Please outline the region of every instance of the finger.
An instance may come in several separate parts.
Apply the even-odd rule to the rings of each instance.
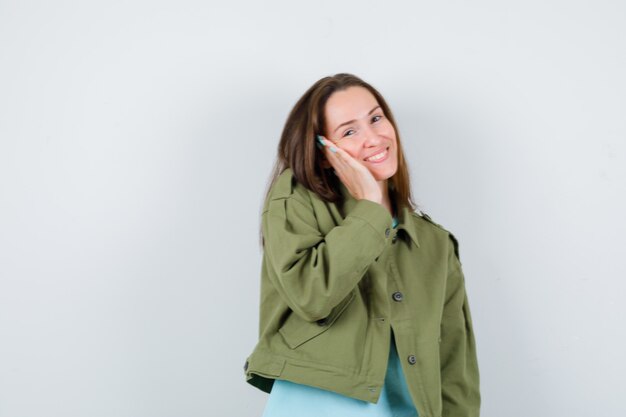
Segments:
[[[323,143],[323,152],[330,164],[336,169],[340,169],[344,165],[341,160],[337,155],[339,148],[332,142],[320,135],[318,135],[319,139],[319,142]]]
[[[364,168],[348,153],[344,150],[337,146],[337,144],[330,141],[321,136],[320,137],[328,149],[325,154],[327,159],[334,169],[334,173],[345,182],[346,179],[351,176],[353,171],[358,171]]]
[[[326,145],[330,142],[324,138],[320,135],[316,135],[316,145],[328,163],[330,163],[332,168],[331,154],[333,153],[329,150],[329,145]]]
[[[352,169],[356,168],[357,161],[347,152],[339,147],[335,147],[336,151],[335,150],[334,156],[337,162],[338,167],[343,170]]]
[[[333,169],[333,173],[345,184],[348,178],[349,170],[351,170],[350,165],[345,159],[350,158],[349,154],[332,142],[326,139],[322,136],[319,136],[325,145],[323,151],[327,158]]]
[[[341,154],[342,150],[333,145],[332,150],[330,147],[327,151],[327,157],[329,161],[336,171],[342,173],[349,169],[349,165],[345,161]]]

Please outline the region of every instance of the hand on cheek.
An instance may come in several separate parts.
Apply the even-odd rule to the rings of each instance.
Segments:
[[[358,199],[364,198],[381,203],[382,199],[381,192],[376,180],[368,168],[345,151],[334,144],[330,144],[322,137],[318,136],[318,141],[322,146],[322,151],[326,157],[326,161],[332,166],[334,172],[345,185],[353,196]]]

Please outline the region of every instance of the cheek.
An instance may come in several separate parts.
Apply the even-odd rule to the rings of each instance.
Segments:
[[[391,123],[387,121],[387,122],[380,127],[380,133],[382,133],[389,137],[394,137],[395,139],[395,130],[391,124]]]
[[[349,155],[355,159],[359,160],[358,157],[358,148],[357,148],[353,146],[341,146],[341,149],[348,153]]]
[[[349,151],[348,150],[349,155],[356,160],[360,162],[364,162],[360,160],[357,152]]]

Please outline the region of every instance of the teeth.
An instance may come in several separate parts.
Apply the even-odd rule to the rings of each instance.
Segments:
[[[385,157],[387,150],[384,150],[384,151],[380,153],[366,159],[366,161],[374,161],[379,160]]]

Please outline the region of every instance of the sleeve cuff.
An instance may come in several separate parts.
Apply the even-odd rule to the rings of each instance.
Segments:
[[[346,213],[346,217],[356,217],[362,219],[380,235],[382,239],[389,240],[391,239],[392,235],[391,231],[393,218],[390,212],[382,205],[367,199],[359,199],[350,212]]]

